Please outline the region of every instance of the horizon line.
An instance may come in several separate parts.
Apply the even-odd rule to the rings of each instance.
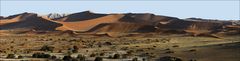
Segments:
[[[65,14],[69,15],[77,13],[85,12],[88,11],[95,14],[127,14],[131,13],[136,14],[150,14],[162,16],[173,17],[181,19],[195,18],[205,19],[210,20],[235,20],[233,21],[237,20],[235,21],[240,21],[240,17],[239,19],[221,19],[213,18],[209,18],[195,17],[189,17],[183,18],[175,16],[164,15],[152,13],[144,12],[131,12],[117,13],[105,13],[99,12],[95,12],[88,10],[84,10],[86,11],[82,11],[73,13],[58,13],[54,12],[57,14]],[[23,13],[18,13],[5,16],[2,17],[8,17],[14,15],[26,13],[33,13],[39,15],[37,16],[42,16],[47,15],[52,13],[42,14],[34,12],[21,12]],[[54,13],[53,12],[53,14],[54,14]]]
[[[0,0],[1,1],[240,1],[240,0]]]

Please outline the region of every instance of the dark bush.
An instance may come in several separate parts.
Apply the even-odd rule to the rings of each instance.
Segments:
[[[179,47],[179,45],[173,45],[175,46],[171,46],[174,47]]]
[[[103,58],[101,57],[96,57],[94,61],[103,61]]]
[[[157,60],[158,61],[182,61],[180,58],[168,56],[164,56],[166,57],[162,57]]]
[[[100,56],[104,56],[106,54],[104,53],[100,53]]]
[[[19,55],[18,58],[19,59],[23,58],[23,56]]]
[[[143,58],[142,61],[146,61],[146,58]]]
[[[104,45],[112,45],[112,43],[110,42],[105,42]]]
[[[122,58],[128,58],[128,54],[124,54],[123,53]]]
[[[77,46],[73,46],[73,50],[72,51],[73,53],[77,53],[79,49]]]
[[[64,61],[72,61],[72,57],[69,55],[65,56],[63,58]]]
[[[133,58],[132,61],[138,61],[138,58]]]
[[[11,58],[9,59],[15,58],[15,54],[7,54],[9,55],[5,58]]]
[[[53,61],[64,61],[61,59],[56,59]]]
[[[164,53],[174,53],[174,51],[167,51]]]
[[[112,57],[115,59],[119,59],[120,58],[120,54],[116,54]]]
[[[51,57],[51,55],[43,53],[35,53],[31,56],[34,58],[47,58]]]
[[[91,56],[89,57],[95,57],[97,55],[93,53],[89,55]]]
[[[51,56],[51,59],[57,59],[57,57],[55,56]]]
[[[78,60],[81,61],[85,61],[86,57],[83,55],[79,54],[77,57]]]
[[[46,45],[45,45],[43,46],[42,46],[40,50],[43,51],[53,51],[54,47]]]
[[[188,51],[192,52],[196,51],[196,49],[191,49]]]
[[[81,61],[75,58],[72,58],[71,61]]]
[[[111,55],[109,55],[108,58],[111,59],[114,57]]]

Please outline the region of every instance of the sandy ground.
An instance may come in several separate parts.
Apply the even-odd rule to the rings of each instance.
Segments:
[[[227,36],[221,39],[209,37],[196,37],[177,35],[159,35],[148,37],[128,37],[114,38],[106,37],[79,35],[75,37],[70,36],[66,35],[49,35],[45,34],[39,35],[33,35],[19,34],[17,35],[1,35],[0,38],[0,60],[38,60],[42,61],[49,60],[53,60],[51,59],[35,58],[31,58],[31,55],[35,52],[43,52],[52,55],[56,56],[60,59],[67,54],[68,49],[72,47],[72,46],[76,46],[79,48],[78,53],[72,53],[71,56],[75,58],[78,54],[82,54],[86,56],[88,61],[89,59],[90,61],[95,59],[95,57],[89,57],[91,54],[96,53],[105,53],[105,55],[101,55],[100,57],[104,57],[104,61],[124,61],[133,60],[131,59],[137,57],[139,61],[142,61],[143,58],[147,59],[147,61],[156,61],[161,57],[168,56],[172,56],[177,57],[185,61],[195,60],[200,61],[240,61],[240,39],[239,35],[235,36]],[[45,45],[53,46],[54,48],[53,52],[49,52],[39,51],[40,48]],[[20,59],[6,59],[7,54],[9,54],[11,53],[24,56],[24,58]],[[116,59],[112,59],[106,58],[115,54],[117,53],[122,55],[126,54],[129,56],[126,58]],[[109,44],[104,44],[107,43]]]

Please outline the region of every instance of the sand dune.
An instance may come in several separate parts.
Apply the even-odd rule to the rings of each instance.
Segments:
[[[1,20],[1,29],[5,30],[12,29],[26,29],[41,30],[55,30],[55,28],[61,25],[62,24],[60,24],[53,22],[52,22],[48,20],[46,20],[42,18],[37,16],[37,14],[31,13],[24,13],[22,14],[21,14],[17,16],[14,17],[16,18],[13,18]]]
[[[87,31],[92,28],[99,24],[104,23],[111,23],[118,22],[119,19],[125,15],[107,15],[109,16],[105,16],[103,17],[90,20],[81,21],[75,22],[58,22],[64,25],[62,26],[57,28],[57,30],[66,30],[81,31]]]
[[[217,37],[214,35],[219,34],[232,34],[239,33],[239,27],[238,22],[230,21],[222,21],[216,20],[202,19],[196,18],[180,19],[173,17],[158,15],[156,15],[148,13],[135,13],[115,14],[103,14],[93,13],[89,11],[85,11],[83,12],[75,13],[56,19],[51,19],[47,16],[38,16],[37,14],[33,13],[23,13],[9,16],[1,19],[1,23],[0,24],[1,30],[25,29],[40,30],[51,31],[55,30],[62,31],[75,31],[80,32],[101,33],[107,33],[111,34],[124,33],[141,33],[148,32],[167,33],[171,33],[176,34],[174,33],[189,34],[195,36],[205,35],[210,36],[212,36]]]
[[[68,15],[65,17],[57,19],[53,19],[59,21],[68,22],[81,21],[94,19],[102,17],[107,16],[107,14],[99,14],[93,13],[89,11],[85,11],[83,12],[75,13]]]

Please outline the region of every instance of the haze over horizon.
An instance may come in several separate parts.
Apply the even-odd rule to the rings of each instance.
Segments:
[[[208,19],[232,20],[239,20],[240,18],[240,7],[239,9],[240,3],[237,1],[1,1],[1,9],[0,16],[7,16],[21,13],[26,12],[38,13],[40,15],[45,15],[51,13],[68,13],[70,14],[89,10],[96,13],[150,13],[158,15],[170,16],[174,17],[183,18],[188,18],[192,17]]]

